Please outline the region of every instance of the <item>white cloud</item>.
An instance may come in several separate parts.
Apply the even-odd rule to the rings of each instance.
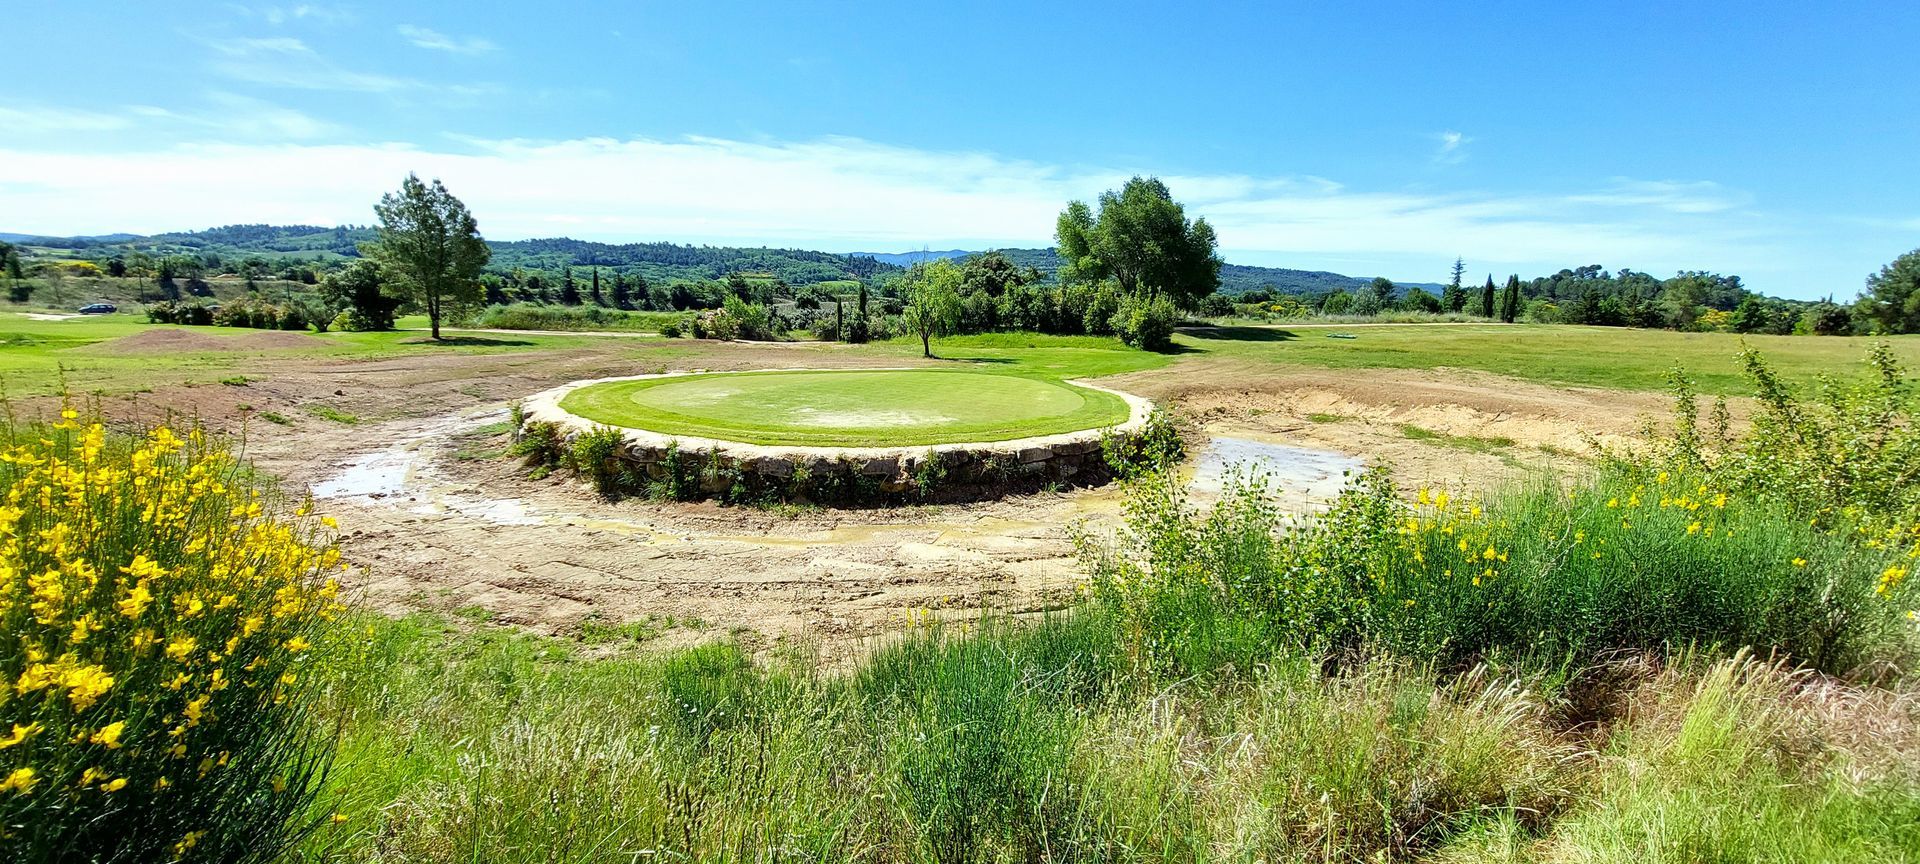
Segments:
[[[410,171],[442,179],[474,209],[487,236],[506,239],[564,234],[593,239],[796,245],[829,250],[1048,245],[1057,213],[1068,199],[1090,200],[1143,168],[1071,168],[977,152],[920,150],[846,138],[769,143],[693,137],[681,139],[471,140],[439,152],[410,145],[187,145],[154,152],[111,154],[0,148],[0,193],[12,214],[33,214],[29,222],[0,229],[52,234],[174,230],[240,222],[365,223],[374,201]],[[1697,267],[1753,275],[1780,262],[1783,232],[1754,215],[1700,206],[1701,201],[1737,197],[1721,187],[1619,180],[1586,193],[1513,195],[1352,190],[1322,177],[1163,176],[1178,198],[1215,225],[1228,259],[1304,267],[1332,261],[1436,261],[1436,273],[1457,254],[1502,271],[1541,272],[1596,262],[1657,272]]]
[[[231,78],[254,84],[296,89],[383,93],[422,87],[420,82],[340,66],[319,54],[302,40],[293,36],[225,39],[211,38],[200,40],[219,56],[210,64],[214,71]]]
[[[1437,164],[1456,164],[1465,160],[1467,155],[1463,148],[1474,139],[1457,131],[1447,130],[1432,136],[1439,142],[1432,160]]]
[[[1571,197],[1575,202],[1620,206],[1653,207],[1677,213],[1712,213],[1732,210],[1750,203],[1750,196],[1728,190],[1710,181],[1643,181],[1614,177],[1612,188],[1603,191]]]
[[[228,8],[241,17],[260,20],[272,25],[308,22],[331,25],[351,23],[356,17],[350,10],[314,4],[301,4],[290,6],[250,6],[239,4],[229,4]]]
[[[453,37],[428,28],[413,25],[403,24],[395,29],[401,36],[417,47],[465,55],[474,55],[494,51],[498,47],[492,42],[484,38],[472,36],[464,37]]]
[[[0,142],[15,135],[113,131],[127,128],[132,123],[127,117],[115,114],[31,105],[16,107],[0,106]]]

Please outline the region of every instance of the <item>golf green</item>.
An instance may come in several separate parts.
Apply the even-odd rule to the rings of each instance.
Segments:
[[[1050,379],[956,370],[810,370],[682,375],[591,384],[568,393],[559,404],[564,410],[590,421],[673,436],[703,437],[763,445],[847,446],[903,446],[1000,441],[1117,425],[1129,419],[1129,404],[1113,394]]]

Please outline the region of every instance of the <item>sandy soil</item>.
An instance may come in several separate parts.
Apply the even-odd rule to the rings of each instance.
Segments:
[[[589,619],[610,622],[671,616],[679,623],[654,644],[676,644],[734,631],[759,640],[808,639],[845,654],[918,614],[971,616],[983,607],[1015,615],[1069,603],[1077,576],[1068,527],[1111,528],[1121,503],[1112,489],[1032,496],[985,504],[882,511],[768,512],[708,504],[606,503],[566,479],[529,480],[513,461],[496,456],[507,402],[569,380],[685,368],[841,367],[878,364],[860,355],[824,347],[609,340],[593,347],[496,355],[443,355],[356,363],[272,358],[248,373],[248,386],[177,388],[115,400],[104,406],[112,416],[186,414],[247,433],[249,455],[293,486],[310,486],[341,522],[343,550],[356,565],[365,602],[387,612],[436,608],[563,634]],[[1242,361],[1204,358],[1099,381],[1171,405],[1213,434],[1325,450],[1391,466],[1406,481],[1470,489],[1586,451],[1586,440],[1622,441],[1666,405],[1658,395],[1545,387],[1467,371],[1287,370]],[[1511,439],[1484,452],[1408,439],[1403,423],[1462,439]],[[1327,494],[1328,471],[1290,492],[1299,507]],[[349,426],[312,413],[321,404],[364,418]],[[269,410],[292,422],[279,426],[256,418]],[[667,344],[676,353],[648,356]]]

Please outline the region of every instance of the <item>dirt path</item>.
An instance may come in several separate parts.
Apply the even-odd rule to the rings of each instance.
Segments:
[[[1117,492],[1097,490],[950,507],[782,514],[707,504],[606,503],[563,478],[534,479],[497,452],[507,403],[569,380],[685,368],[721,369],[897,365],[900,360],[812,345],[745,345],[686,341],[609,339],[583,347],[496,354],[438,354],[372,361],[266,360],[245,386],[185,387],[120,399],[104,407],[113,415],[193,414],[212,425],[247,429],[249,456],[293,486],[310,486],[341,522],[343,549],[359,569],[366,601],[389,613],[426,608],[565,634],[588,622],[675,621],[649,644],[672,645],[740,631],[762,640],[810,639],[843,653],[922,614],[973,616],[983,607],[1016,614],[1069,603],[1078,573],[1067,526],[1112,526],[1119,508]],[[1585,436],[1621,441],[1665,405],[1659,396],[1531,385],[1492,375],[1454,371],[1284,369],[1256,361],[1198,357],[1161,369],[1101,380],[1177,408],[1216,435],[1234,435],[1236,454],[1274,445],[1301,447],[1287,482],[1298,507],[1328,496],[1358,459],[1391,464],[1403,480],[1472,489],[1585,449]],[[1409,427],[1442,437],[1415,441]]]

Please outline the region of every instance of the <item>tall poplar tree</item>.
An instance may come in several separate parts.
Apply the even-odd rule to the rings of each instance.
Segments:
[[[1481,316],[1490,319],[1494,318],[1496,286],[1493,278],[1490,273],[1482,290],[1480,305],[1481,305]]]
[[[1504,289],[1501,312],[1501,320],[1506,323],[1512,323],[1516,321],[1519,310],[1520,296],[1520,282],[1516,273],[1510,277]]]

